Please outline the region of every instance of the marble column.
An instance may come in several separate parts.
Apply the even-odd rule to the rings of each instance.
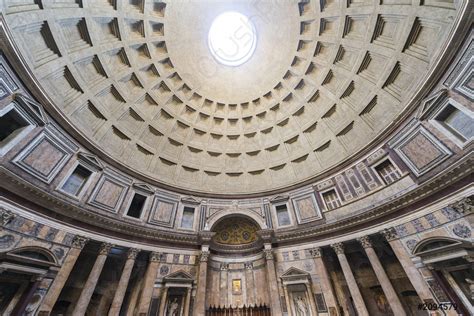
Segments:
[[[23,293],[12,312],[9,316],[21,316],[25,315],[25,311],[33,296],[41,282],[43,275],[36,275],[38,276],[34,276],[28,287],[28,289]]]
[[[112,303],[108,315],[111,316],[119,315],[122,305],[123,301],[129,282],[130,277],[135,261],[136,257],[140,250],[134,248],[128,249],[127,257],[118,285],[116,289]]]
[[[285,298],[286,306],[287,311],[288,315],[291,315],[292,313],[291,307],[289,294],[287,285],[285,284],[283,284],[283,289]]]
[[[150,305],[152,297],[154,286],[160,263],[160,253],[152,252],[149,257],[149,263],[145,274],[142,291],[140,297],[138,305],[138,316],[147,315]]]
[[[90,273],[84,286],[81,292],[81,294],[74,308],[72,315],[75,316],[80,316],[85,315],[88,306],[91,298],[93,294],[101,273],[106,260],[108,254],[113,246],[108,243],[102,243],[98,255]]]
[[[165,287],[162,289],[159,311],[159,315],[165,315],[165,310],[167,302],[168,296],[168,289],[169,288]]]
[[[399,315],[403,316],[406,315],[403,307],[401,302],[388,277],[376,253],[368,236],[365,236],[358,239],[363,248],[366,253],[377,278],[381,286],[394,315]]]
[[[322,249],[318,247],[319,248],[314,248],[309,251],[312,256],[315,264],[316,271],[319,277],[320,281],[321,288],[323,293],[328,310],[333,310],[335,314],[333,315],[338,315],[339,313],[337,302],[334,290],[327,270],[322,256]]]
[[[228,291],[228,264],[226,263],[221,263],[220,265],[219,286],[219,290],[218,305],[222,306],[224,305],[228,305],[229,299],[228,301],[228,296],[232,295],[231,291]]]
[[[421,300],[425,302],[435,302],[437,301],[432,294],[428,286],[423,277],[412,261],[409,255],[398,238],[397,234],[394,228],[390,228],[382,231],[382,234],[388,242],[404,270],[407,276]]]
[[[192,287],[188,287],[187,290],[185,300],[184,313],[183,311],[184,316],[190,316],[189,311],[190,313],[190,309],[191,297]]]
[[[331,246],[336,253],[339,261],[346,281],[350,292],[355,304],[357,311],[360,316],[368,316],[369,314],[362,296],[351,269],[347,259],[344,252],[344,247],[342,243],[336,243]]]
[[[197,289],[195,303],[194,313],[198,316],[205,316],[206,298],[207,279],[207,275],[208,261],[210,253],[207,247],[203,247],[199,259],[199,269]]]
[[[39,310],[38,315],[45,316],[50,315],[51,312],[72,270],[80,254],[88,239],[80,236],[74,236],[71,247],[60,269],[53,282],[52,282]]]
[[[306,298],[309,303],[310,306],[309,306],[312,312],[312,315],[316,315],[318,314],[317,311],[315,299],[311,284],[306,284],[306,288],[307,290],[306,292],[307,298]]]
[[[247,262],[244,264],[245,272],[246,287],[247,297],[247,303],[251,305],[255,304],[256,303],[255,292],[255,288],[253,272],[253,263],[251,262]]]
[[[265,244],[264,254],[266,262],[267,278],[269,288],[270,296],[270,305],[272,315],[282,315],[281,305],[276,273],[275,268],[273,252],[272,253],[271,245]]]

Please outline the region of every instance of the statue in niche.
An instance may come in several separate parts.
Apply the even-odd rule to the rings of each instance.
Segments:
[[[177,298],[174,298],[174,299],[169,306],[167,314],[167,316],[179,316],[179,305],[177,301]]]
[[[296,296],[298,297],[294,298],[294,304],[296,311],[296,315],[299,316],[309,316],[308,309],[307,305],[304,298],[300,296]]]

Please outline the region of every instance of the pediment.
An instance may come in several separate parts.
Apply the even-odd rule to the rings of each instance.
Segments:
[[[78,155],[79,159],[80,159],[91,167],[99,171],[100,171],[103,169],[103,165],[98,158],[94,155],[87,153],[83,152],[79,152]]]
[[[193,282],[193,280],[194,280],[190,274],[183,270],[179,270],[168,275],[163,278],[165,281],[182,282],[186,283]]]
[[[183,197],[181,200],[182,203],[189,204],[197,205],[201,203],[200,201],[192,197]]]
[[[144,183],[134,183],[133,186],[136,189],[142,191],[147,194],[154,194],[155,191],[154,188]]]
[[[431,95],[422,101],[421,104],[417,117],[421,120],[431,119],[434,114],[446,98],[448,93],[447,89],[442,89]]]
[[[38,125],[43,126],[48,123],[48,119],[42,105],[37,102],[33,99],[23,94],[18,93],[14,95],[14,99],[23,110],[27,113],[29,117],[35,121]]]
[[[283,278],[290,278],[299,277],[297,278],[304,277],[308,277],[309,275],[308,273],[304,271],[294,267],[290,267],[289,269],[284,272],[281,276]]]
[[[281,195],[274,197],[271,199],[270,200],[271,203],[276,203],[285,201],[289,200],[289,196],[287,195]]]

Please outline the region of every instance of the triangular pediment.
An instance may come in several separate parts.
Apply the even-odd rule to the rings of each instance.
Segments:
[[[103,166],[99,159],[94,155],[87,153],[83,152],[79,152],[78,155],[79,159],[86,163],[87,164],[91,167],[99,171],[103,169]]]
[[[196,205],[200,204],[200,201],[192,197],[183,197],[181,200],[182,203],[188,204],[192,204]]]
[[[153,194],[155,192],[154,188],[144,183],[134,183],[133,186],[134,188],[143,192],[147,194]]]
[[[48,122],[48,119],[42,105],[31,98],[22,94],[18,93],[14,95],[14,98],[23,110],[27,113],[29,117],[35,121],[38,125],[43,126]]]
[[[186,283],[193,282],[193,279],[191,275],[187,272],[183,270],[179,270],[168,275],[163,278],[165,282],[166,281],[181,282]]]
[[[290,277],[299,276],[297,277],[304,276],[308,276],[308,273],[304,271],[294,267],[291,267],[285,271],[281,276],[282,277]]]
[[[290,198],[289,197],[288,195],[281,195],[274,197],[271,199],[270,200],[271,203],[276,203],[286,201]]]
[[[431,119],[432,117],[437,111],[439,107],[443,103],[446,98],[448,93],[447,89],[442,89],[431,95],[422,101],[417,115],[420,120],[422,120]]]

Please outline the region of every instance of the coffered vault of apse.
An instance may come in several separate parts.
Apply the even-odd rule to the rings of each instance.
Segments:
[[[169,186],[205,193],[245,194],[272,190],[298,184],[334,167],[353,156],[373,141],[400,116],[437,62],[452,31],[457,13],[453,2],[430,0],[420,2],[408,0],[364,1],[153,1],[149,0],[41,1],[7,1],[5,18],[22,55],[44,92],[53,102],[57,118],[95,148],[96,153],[114,160],[123,168]],[[227,11],[239,12],[250,20],[253,28],[250,33],[244,28],[235,31],[236,42],[253,34],[255,51],[241,65],[226,65],[211,55],[208,36],[213,19]]]

